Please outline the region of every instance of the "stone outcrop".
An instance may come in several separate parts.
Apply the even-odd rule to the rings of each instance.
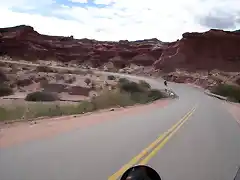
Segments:
[[[188,71],[205,70],[210,71],[214,69],[217,69],[221,71],[240,71],[240,31],[234,31],[233,32],[218,30],[212,30],[202,33],[184,33],[181,39],[175,42],[167,43],[162,42],[157,39],[151,39],[135,41],[122,40],[118,42],[102,41],[98,41],[90,39],[75,39],[71,36],[67,37],[42,35],[37,32],[30,26],[21,25],[16,27],[6,28],[0,28],[0,55],[6,55],[14,58],[32,61],[39,60],[54,60],[67,63],[70,62],[75,62],[79,64],[87,64],[94,67],[98,67],[111,62],[118,68],[123,68],[131,64],[135,64],[143,66],[152,66],[156,69],[173,72],[177,69],[183,69]]]
[[[187,33],[183,34],[183,38],[173,43],[169,43],[167,48],[164,49],[162,54],[158,61],[153,64],[156,69],[162,69],[168,71],[173,71],[177,68],[181,68],[185,69],[189,71],[202,70],[211,70],[216,69],[224,71],[240,71],[240,32],[230,32],[219,30],[211,30],[204,33]]]
[[[70,37],[50,36],[40,34],[31,27],[22,25],[17,27],[7,28],[0,28],[0,55],[7,55],[13,58],[15,58],[33,61],[38,60],[55,60],[64,62],[68,62],[72,61],[76,62],[80,64],[88,63],[94,67],[98,67],[112,60],[116,65],[124,66],[129,64],[131,60],[136,61],[136,56],[144,54],[146,58],[150,55],[150,59],[145,59],[137,62],[141,65],[152,65],[154,61],[160,57],[162,52],[161,47],[165,44],[160,41],[156,39],[151,39],[139,41],[132,41],[134,42],[126,41],[113,42],[90,40],[92,39],[74,39],[71,35]],[[149,60],[151,63],[146,62]]]

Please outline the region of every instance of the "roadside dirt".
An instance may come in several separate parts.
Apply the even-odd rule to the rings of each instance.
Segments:
[[[47,138],[61,133],[70,131],[74,129],[82,128],[86,128],[107,121],[112,120],[116,120],[120,117],[126,116],[132,114],[136,114],[145,113],[155,108],[163,107],[167,105],[171,100],[160,100],[151,104],[145,105],[138,105],[131,107],[114,109],[114,111],[106,110],[99,112],[95,112],[83,115],[73,116],[69,116],[54,118],[43,119],[38,121],[30,122],[22,122],[16,123],[9,125],[2,125],[0,128],[0,148],[5,148],[14,145],[38,139]]]
[[[225,105],[230,113],[231,113],[234,118],[238,123],[240,126],[240,104],[234,103],[225,103]]]

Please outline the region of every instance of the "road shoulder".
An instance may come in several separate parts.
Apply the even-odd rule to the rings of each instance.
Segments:
[[[137,105],[132,107],[124,108],[118,108],[113,111],[105,110],[98,112],[89,113],[84,115],[68,116],[61,117],[55,118],[48,118],[37,121],[31,122],[21,122],[15,123],[11,125],[2,125],[0,128],[0,148],[7,147],[17,144],[26,142],[38,139],[46,138],[76,129],[81,128],[85,128],[102,123],[106,121],[119,119],[118,117],[128,116],[132,114],[138,114],[145,113],[156,108],[160,108],[166,106],[172,100],[166,99],[164,100],[159,100],[151,104],[145,105]]]

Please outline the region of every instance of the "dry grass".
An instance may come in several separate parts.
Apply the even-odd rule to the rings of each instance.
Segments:
[[[84,101],[80,103],[74,104],[68,104],[62,105],[58,103],[40,103],[20,105],[10,106],[0,106],[0,121],[13,120],[17,119],[21,119],[25,120],[40,117],[46,117],[44,116],[50,117],[75,114],[80,114],[97,110],[115,107],[123,107],[130,106],[136,104],[143,104],[148,103],[154,101],[158,99],[164,98],[164,96],[160,91],[156,90],[147,89],[144,87],[134,87],[136,86],[140,86],[140,84],[134,83],[128,81],[123,83],[128,83],[131,85],[125,85],[123,89],[118,88],[110,91],[105,89],[99,96],[93,98],[89,101]]]

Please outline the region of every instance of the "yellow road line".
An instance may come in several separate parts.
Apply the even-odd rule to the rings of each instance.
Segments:
[[[149,154],[138,164],[145,165],[149,162],[150,159],[154,157],[161,148],[164,147],[164,146],[169,140],[183,125],[189,118],[194,112],[197,109],[195,109],[189,114],[188,115],[185,120],[181,122],[181,124],[174,129],[169,135],[165,137],[161,143]]]
[[[174,132],[175,129],[183,123],[189,118],[193,111],[195,111],[196,107],[194,107],[182,118],[175,124],[166,132],[160,135],[157,139],[141,152],[125,165],[119,170],[107,179],[110,180],[115,180],[121,176],[126,170],[139,162],[143,157],[147,156],[149,160],[150,157],[148,156],[152,153],[151,152],[160,142],[164,142],[165,139],[170,136],[171,133]],[[162,147],[164,145],[163,143]],[[145,162],[143,161],[142,161],[143,163]]]

